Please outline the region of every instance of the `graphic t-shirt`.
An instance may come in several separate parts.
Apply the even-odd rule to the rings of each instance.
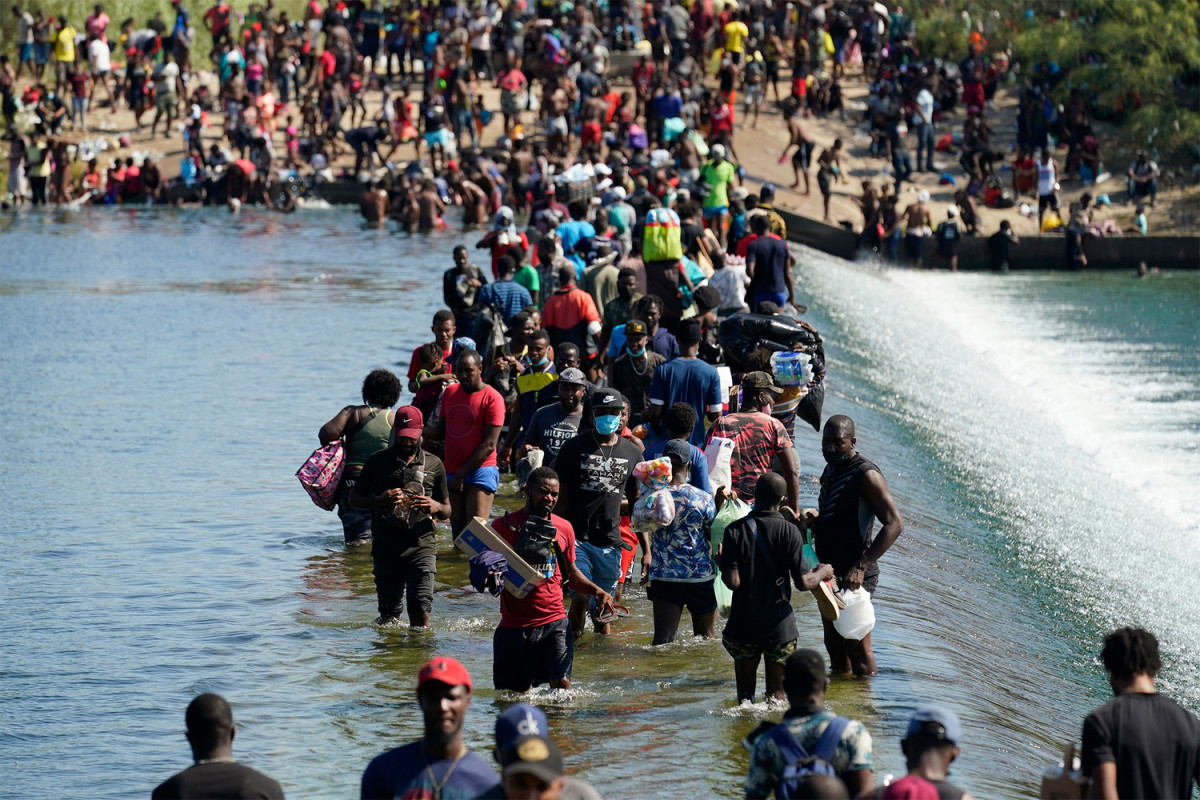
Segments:
[[[733,440],[734,448],[731,459],[731,475],[733,486],[739,497],[748,501],[754,497],[755,486],[760,475],[771,470],[772,461],[778,454],[792,446],[792,442],[783,424],[770,415],[756,411],[731,414],[718,418],[710,432],[710,437],[720,437]]]
[[[550,558],[542,564],[530,564],[542,572],[546,579],[540,583],[524,598],[517,598],[505,590],[501,595],[501,628],[531,627],[543,625],[565,618],[566,614],[562,589],[563,578],[558,564],[560,556],[572,564],[575,560],[575,536],[571,524],[561,517],[552,514],[549,521],[557,528]],[[508,513],[493,522],[492,527],[508,544],[516,546],[520,531],[528,517],[527,511],[522,509],[515,512]]]
[[[637,499],[637,482],[631,471],[641,459],[641,450],[621,437],[614,445],[599,445],[592,431],[574,437],[563,445],[553,466],[560,479],[560,496],[558,508],[564,511],[579,540],[600,547],[620,546],[621,538],[619,527],[621,499],[627,498],[631,504]]]
[[[453,384],[446,388],[442,398],[442,416],[445,421],[445,466],[448,473],[453,475],[468,461],[482,440],[485,426],[502,426],[505,418],[505,405],[502,396],[493,388],[487,385],[473,393],[467,393],[461,384]],[[479,467],[497,466],[497,458],[494,450]]]
[[[423,752],[424,742],[418,741],[382,754],[373,759],[363,774],[360,790],[360,800],[378,800],[382,798],[430,798],[438,796],[443,800],[472,800],[499,781],[499,775],[486,761],[470,750],[459,760],[443,759],[429,761]],[[439,794],[434,791],[444,781]]]
[[[709,528],[715,515],[715,504],[712,496],[688,484],[667,487],[675,502],[675,516],[671,524],[653,531],[651,542],[651,564],[649,570],[649,580],[663,580],[679,582],[701,582],[713,579],[714,573],[709,534]]]
[[[577,434],[582,415],[582,407],[570,414],[564,411],[560,403],[556,403],[537,410],[530,423],[527,443],[538,447],[544,451],[546,462],[554,460],[565,443]]]

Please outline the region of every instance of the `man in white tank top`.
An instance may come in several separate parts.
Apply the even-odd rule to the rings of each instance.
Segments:
[[[1057,213],[1059,209],[1057,174],[1057,167],[1048,149],[1044,149],[1037,165],[1038,213],[1038,221],[1040,230],[1045,209],[1049,207]]]

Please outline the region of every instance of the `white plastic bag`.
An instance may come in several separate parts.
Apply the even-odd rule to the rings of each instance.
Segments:
[[[734,444],[732,439],[713,436],[706,448],[705,453],[708,464],[710,484],[714,492],[721,486],[732,488],[731,469],[731,461]]]
[[[870,634],[875,624],[875,615],[869,594],[863,587],[853,591],[842,592],[842,598],[846,605],[841,611],[838,619],[833,624],[838,633],[845,639],[860,641]]]

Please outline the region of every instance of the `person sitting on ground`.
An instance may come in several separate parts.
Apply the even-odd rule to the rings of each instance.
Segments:
[[[745,795],[749,798],[766,798],[780,790],[785,769],[809,756],[817,756],[829,764],[846,787],[850,796],[856,797],[873,786],[872,738],[861,722],[840,717],[825,708],[825,694],[829,683],[823,658],[815,650],[799,649],[788,656],[783,668],[783,686],[789,705],[782,722],[761,732],[753,741],[748,772],[744,784]],[[832,734],[825,738],[826,730],[832,730]]]
[[[416,797],[474,798],[494,785],[500,777],[484,760],[469,749],[463,741],[463,725],[472,700],[471,676],[464,666],[454,658],[436,657],[423,665],[418,674],[417,697],[422,714],[424,731],[421,739],[374,757],[363,773],[360,790],[360,800],[375,800],[379,798]]]
[[[281,799],[285,796],[279,783],[265,775],[234,761],[232,747],[236,731],[230,706],[224,698],[212,693],[203,693],[191,701],[185,715],[186,735],[194,756],[194,765],[173,776],[154,789],[151,800],[172,800],[176,798],[205,797]]]
[[[1200,720],[1173,700],[1158,693],[1154,682],[1162,665],[1158,642],[1152,633],[1143,629],[1123,627],[1107,635],[1100,655],[1116,699],[1088,714],[1082,726],[1081,772],[1092,781],[1090,797],[1111,800],[1118,798],[1185,798],[1192,795],[1194,785],[1200,785]]]
[[[1130,202],[1135,202],[1149,195],[1151,207],[1155,204],[1157,192],[1158,165],[1148,157],[1145,151],[1139,150],[1135,159],[1129,166],[1127,173],[1127,189]]]

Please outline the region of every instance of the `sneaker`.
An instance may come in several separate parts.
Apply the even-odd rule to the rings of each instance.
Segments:
[[[841,609],[845,608],[845,603],[835,591],[833,580],[822,581],[822,582],[812,591],[823,619],[830,621],[836,621],[839,617]]]

